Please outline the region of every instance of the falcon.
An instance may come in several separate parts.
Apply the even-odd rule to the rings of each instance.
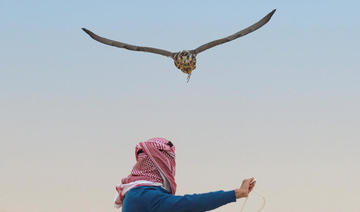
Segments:
[[[97,35],[91,31],[85,28],[82,28],[89,36],[95,40],[104,44],[116,47],[123,48],[134,51],[140,51],[158,54],[161,55],[172,58],[176,67],[184,73],[188,75],[187,81],[189,81],[193,70],[196,68],[196,56],[200,53],[208,49],[225,43],[231,41],[248,34],[260,28],[266,24],[272,17],[276,10],[276,8],[260,20],[254,24],[233,34],[226,37],[209,42],[191,50],[184,50],[177,52],[172,52],[165,50],[157,48],[133,45],[121,42],[108,39]]]

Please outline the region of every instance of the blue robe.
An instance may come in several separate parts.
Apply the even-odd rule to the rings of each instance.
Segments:
[[[219,191],[200,194],[196,194],[188,195],[181,196],[173,195],[166,190],[161,187],[153,186],[142,186],[131,189],[127,194],[124,199],[122,207],[122,212],[200,212],[212,210],[219,207],[229,203],[236,201],[235,192],[234,190],[228,191]]]

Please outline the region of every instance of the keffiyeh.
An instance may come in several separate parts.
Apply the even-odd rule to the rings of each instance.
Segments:
[[[129,176],[121,180],[121,185],[116,186],[116,190],[118,194],[115,200],[115,207],[119,209],[122,205],[123,200],[127,192],[131,189],[140,186],[162,186],[171,193],[175,194],[176,190],[175,175],[175,147],[171,142],[164,138],[153,138],[143,142],[137,144],[135,149],[136,163],[133,168]]]

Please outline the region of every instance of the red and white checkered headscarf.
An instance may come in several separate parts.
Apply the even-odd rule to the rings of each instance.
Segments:
[[[175,194],[176,190],[175,175],[175,146],[165,138],[153,138],[143,142],[138,143],[135,149],[135,154],[137,163],[134,166],[129,176],[121,180],[121,185],[116,186],[116,188],[118,195],[115,201],[115,207],[119,209],[122,205],[123,200],[127,192],[131,189],[135,187],[142,186],[161,186],[168,190],[170,193]]]

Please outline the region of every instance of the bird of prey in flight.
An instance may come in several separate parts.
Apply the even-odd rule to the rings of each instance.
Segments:
[[[185,50],[177,52],[173,52],[157,48],[150,47],[138,46],[116,41],[105,38],[97,35],[86,28],[82,28],[89,36],[95,40],[104,44],[116,47],[123,48],[130,50],[148,52],[162,55],[173,59],[176,67],[186,74],[188,74],[188,82],[192,72],[196,67],[196,55],[208,49],[213,47],[233,40],[248,34],[260,28],[268,22],[276,11],[276,8],[272,11],[256,23],[229,36],[209,42],[191,50]]]

